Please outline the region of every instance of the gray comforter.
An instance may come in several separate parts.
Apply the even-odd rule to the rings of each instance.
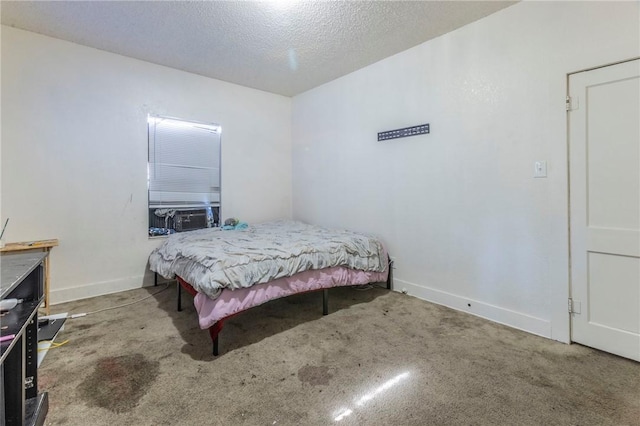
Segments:
[[[190,284],[199,292],[207,294],[210,298],[216,298],[224,288],[242,288],[307,271],[337,266],[343,266],[353,269],[382,272],[386,269],[387,263],[384,249],[380,241],[371,236],[345,230],[328,229],[295,221],[280,220],[253,225],[243,230],[224,231],[213,228],[170,235],[163,244],[152,252],[149,259],[150,269],[166,278],[173,278],[178,275]]]

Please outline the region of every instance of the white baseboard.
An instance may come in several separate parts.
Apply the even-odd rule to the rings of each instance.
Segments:
[[[407,294],[417,297],[421,299],[474,315],[502,324],[534,334],[551,339],[551,322],[507,309],[464,297],[439,290],[419,285],[398,279],[394,279],[394,290],[401,291],[406,288]]]
[[[83,286],[60,289],[52,289],[50,292],[50,303],[52,305],[109,294],[135,289],[151,285],[153,285],[153,278],[149,279],[148,275],[135,276],[106,281],[91,283]]]

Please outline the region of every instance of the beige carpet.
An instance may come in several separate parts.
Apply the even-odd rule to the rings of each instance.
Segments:
[[[57,340],[70,342],[48,353],[39,372],[39,388],[49,391],[50,407],[46,424],[95,425],[449,425],[503,424],[508,425],[640,425],[640,364],[585,347],[555,342],[381,288],[362,292],[350,288],[330,290],[330,315],[323,317],[321,292],[294,296],[257,307],[228,321],[220,337],[220,356],[213,358],[208,333],[199,329],[191,297],[183,297],[184,312],[175,311],[175,284],[168,289],[132,306],[69,320]],[[135,300],[159,290],[153,287],[54,306],[53,312],[88,312]]]

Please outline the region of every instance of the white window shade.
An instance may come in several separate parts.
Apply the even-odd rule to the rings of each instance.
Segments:
[[[161,117],[149,117],[149,198],[150,206],[208,204],[220,202],[220,130],[219,126],[193,123]]]

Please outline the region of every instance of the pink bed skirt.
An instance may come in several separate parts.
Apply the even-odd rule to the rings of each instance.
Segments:
[[[219,321],[237,313],[262,304],[268,301],[299,293],[341,286],[359,285],[377,282],[386,282],[388,274],[388,269],[384,272],[367,272],[341,267],[333,267],[319,270],[307,271],[288,277],[278,279],[262,284],[258,284],[248,288],[232,290],[225,289],[218,298],[214,300],[201,293],[195,295],[194,302],[199,318],[199,324],[202,329],[207,329]]]

